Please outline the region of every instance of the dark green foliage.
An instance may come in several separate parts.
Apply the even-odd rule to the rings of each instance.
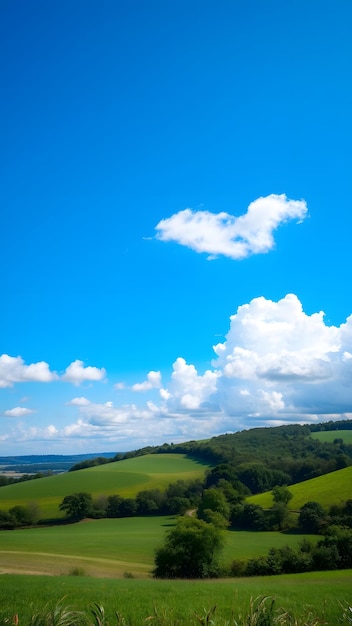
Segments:
[[[120,516],[123,517],[131,517],[136,515],[137,511],[137,504],[135,499],[131,498],[125,498],[121,504],[120,512]]]
[[[252,559],[245,563],[237,561],[233,563],[231,570],[232,575],[243,576],[272,575],[295,573],[310,571],[345,569],[350,569],[352,566],[352,531],[349,529],[336,528],[331,530],[328,536],[321,540],[314,546],[307,541],[303,541],[298,549],[294,549],[288,546],[281,548],[272,548],[267,555]]]
[[[263,492],[272,489],[274,486],[287,484],[289,477],[288,475],[280,470],[267,468],[263,463],[249,463],[238,466],[237,471],[238,479],[254,494]]]
[[[288,510],[287,505],[283,502],[276,502],[273,506],[271,510],[268,515],[269,522],[269,526],[271,530],[282,530],[286,528],[288,517]]]
[[[269,530],[268,516],[260,505],[249,503],[245,503],[245,504],[234,507],[232,512],[231,523],[236,528],[257,531]]]
[[[76,493],[66,496],[61,503],[59,508],[64,511],[68,517],[74,520],[79,520],[89,516],[92,511],[92,498],[91,494],[84,492]]]
[[[325,520],[326,516],[324,510],[320,504],[316,502],[308,502],[300,509],[299,520],[299,527],[302,532],[313,533],[320,533],[324,525]]]
[[[165,495],[158,489],[153,489],[149,490],[140,491],[137,495],[136,499],[137,507],[137,515],[146,515],[159,513],[159,514],[163,512],[165,508]]]
[[[36,503],[32,502],[27,505],[17,505],[13,507],[9,510],[9,513],[15,521],[17,526],[28,526],[34,524],[38,521],[39,515],[39,508]]]
[[[10,530],[14,529],[17,525],[17,521],[9,512],[0,510],[0,529],[5,530]]]
[[[348,500],[340,506],[335,505],[330,508],[329,514],[330,524],[335,525],[343,526],[347,528],[352,528],[352,500]]]
[[[108,463],[113,461],[114,459],[107,458],[103,457],[95,457],[97,458],[90,459],[86,459],[78,463],[77,463],[70,468],[69,471],[75,471],[92,467],[94,467]]]
[[[230,507],[223,492],[219,489],[211,488],[210,489],[206,489],[203,493],[200,504],[198,508],[197,514],[199,519],[206,519],[204,512],[208,510],[219,513],[225,520],[229,520],[230,514]]]
[[[293,495],[289,490],[286,485],[278,486],[279,485],[275,486],[272,492],[273,498],[274,503],[282,503],[285,505],[287,505],[291,499],[292,499]]]
[[[188,517],[182,517],[178,521],[176,526],[168,533],[164,545],[156,551],[154,577],[163,578],[206,578],[218,576],[219,572],[218,558],[224,543],[221,531],[214,526],[196,518]]]
[[[110,518],[117,518],[122,516],[121,513],[121,506],[123,502],[123,498],[117,494],[115,495],[108,496],[107,503],[106,515]]]
[[[236,470],[233,466],[228,463],[224,463],[214,467],[206,473],[206,480],[205,484],[206,488],[209,488],[216,485],[221,479],[226,481],[233,485],[238,482]]]
[[[129,498],[124,498],[116,494],[108,497],[107,500],[106,516],[110,518],[129,517],[135,516],[137,513],[137,503],[135,499]]]

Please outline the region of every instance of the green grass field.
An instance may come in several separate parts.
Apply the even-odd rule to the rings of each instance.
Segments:
[[[289,509],[293,511],[298,511],[307,501],[314,501],[318,502],[327,510],[331,505],[335,504],[339,505],[347,500],[352,498],[352,466],[290,486],[289,489],[293,496],[292,500],[289,503]],[[247,502],[255,503],[265,508],[270,508],[274,502],[270,491],[247,498]]]
[[[68,574],[76,567],[82,568],[87,575],[98,577],[122,577],[126,571],[131,572],[135,577],[144,578],[149,576],[153,567],[155,549],[163,543],[166,531],[174,525],[176,518],[167,516],[104,519],[65,525],[0,532],[0,573]],[[226,531],[226,542],[222,559],[224,564],[229,564],[235,559],[244,559],[266,554],[271,547],[280,547],[284,545],[296,546],[303,536],[269,532]]]
[[[306,574],[210,581],[176,581],[95,579],[87,577],[20,576],[16,575],[1,576],[0,593],[0,611],[10,617],[18,612],[20,625],[28,624],[31,615],[64,598],[64,602],[74,608],[87,611],[94,602],[104,605],[109,624],[123,623],[127,626],[140,626],[146,623],[185,626],[202,623],[223,626],[234,623],[233,618],[247,613],[251,598],[266,595],[275,598],[275,608],[281,607],[303,620],[295,624],[308,624],[309,614],[319,617],[319,624],[334,626],[340,623],[342,613],[341,604],[351,603],[352,571],[346,570],[341,572],[317,572]],[[205,621],[205,613],[217,605],[214,622]],[[116,610],[127,620],[118,622],[113,616]],[[204,620],[197,620],[195,613]]]
[[[337,438],[342,439],[344,443],[348,444],[352,444],[352,430],[336,430],[334,431],[327,431],[315,432],[311,433],[311,437],[318,440],[322,442],[326,442],[331,443]]]
[[[158,455],[146,455],[90,468],[6,486],[0,488],[0,509],[7,510],[16,505],[34,502],[38,503],[40,510],[40,517],[46,519],[64,517],[64,513],[58,510],[60,503],[65,496],[77,492],[87,492],[92,494],[93,498],[102,495],[118,494],[124,497],[134,497],[140,490],[156,488],[164,489],[170,483],[180,479],[186,480],[200,478],[209,466],[188,458],[181,454],[162,454]]]

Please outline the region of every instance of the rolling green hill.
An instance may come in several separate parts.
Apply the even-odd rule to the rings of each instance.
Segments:
[[[326,510],[332,505],[339,505],[349,499],[352,499],[352,466],[346,468],[293,485],[289,485],[289,491],[293,494],[293,498],[289,503],[289,509],[298,511],[306,502],[311,501],[319,502]],[[271,508],[273,501],[271,491],[248,497],[247,501],[251,503],[260,505],[264,508]]]
[[[78,492],[87,492],[92,494],[93,498],[102,495],[118,494],[126,498],[135,496],[141,490],[157,488],[164,489],[167,485],[180,479],[187,480],[201,478],[209,465],[188,458],[183,454],[160,454],[156,455],[147,455],[76,471],[5,486],[0,489],[0,509],[7,510],[16,505],[35,502],[40,507],[40,517],[46,519],[56,517],[64,517],[64,513],[59,510],[59,505],[65,496]]]

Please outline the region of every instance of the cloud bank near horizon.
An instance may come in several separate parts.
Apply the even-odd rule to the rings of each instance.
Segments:
[[[167,242],[172,241],[187,247],[199,253],[208,253],[208,259],[213,259],[220,255],[228,257],[234,260],[240,260],[255,254],[261,254],[266,253],[273,249],[275,244],[273,234],[280,225],[292,220],[302,222],[308,213],[306,202],[302,200],[289,200],[285,194],[271,194],[265,197],[261,197],[250,203],[246,213],[238,217],[222,212],[215,214],[208,211],[194,211],[188,208],[160,221],[155,228],[157,232],[156,239]]]
[[[103,403],[95,401],[95,386],[105,379],[105,368],[84,367],[82,361],[75,360],[61,376],[52,372],[47,364],[42,363],[26,366],[20,357],[0,357],[2,387],[30,381],[56,383],[62,380],[78,386],[85,381],[91,382],[86,395],[73,398],[68,404],[76,411],[76,421],[64,425],[52,425],[42,428],[34,424],[28,429],[23,421],[17,428],[16,440],[91,441],[114,444],[119,449],[131,449],[142,445],[201,438],[257,426],[277,425],[294,422],[303,423],[352,418],[351,404],[352,362],[352,315],[338,327],[326,325],[322,311],[307,316],[297,295],[289,294],[277,302],[261,297],[239,307],[231,317],[229,330],[224,341],[213,347],[215,355],[210,368],[202,373],[180,356],[176,358],[167,381],[163,381],[160,371],[150,371],[142,383],[136,383],[128,389],[131,396],[142,398],[141,391],[150,395],[142,406],[130,402],[120,406],[110,399]],[[3,416],[35,421],[34,410],[23,407],[15,407],[4,412]],[[112,385],[106,393],[116,394],[124,386]]]

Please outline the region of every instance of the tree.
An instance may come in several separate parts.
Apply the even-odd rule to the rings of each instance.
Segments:
[[[155,560],[154,577],[163,578],[203,578],[216,577],[219,573],[218,558],[224,543],[222,532],[213,525],[192,517],[181,517],[175,527],[168,533],[164,545],[156,551]]]
[[[281,486],[276,485],[272,490],[273,500],[275,504],[280,503],[282,503],[287,506],[290,500],[292,499],[293,495],[285,485]]]
[[[165,496],[159,489],[155,488],[156,489],[144,490],[139,492],[136,497],[137,509],[139,515],[146,515],[161,512],[164,505],[165,500]]]
[[[106,512],[107,517],[112,518],[116,518],[121,517],[121,514],[123,499],[120,495],[116,494],[108,496],[108,502]]]
[[[66,512],[67,517],[77,520],[83,519],[85,517],[89,516],[92,508],[92,498],[91,494],[84,492],[76,493],[66,496],[65,497],[58,508]]]
[[[13,507],[9,510],[9,514],[15,519],[17,525],[22,526],[26,526],[34,524],[38,521],[39,517],[39,508],[37,504],[33,502],[26,505],[17,505]]]
[[[223,492],[221,490],[214,488],[209,488],[204,491],[198,510],[198,518],[208,521],[204,513],[205,511],[210,510],[219,513],[226,520],[228,520],[230,515],[230,507]]]
[[[234,507],[231,521],[234,526],[248,530],[258,531],[267,530],[268,524],[265,511],[261,506],[251,503],[244,503],[246,504]]]
[[[131,517],[136,515],[137,511],[137,504],[135,499],[131,498],[123,498],[120,508],[120,516],[123,517]]]
[[[320,532],[326,516],[323,508],[318,502],[310,501],[303,505],[304,506],[300,509],[299,520],[299,527],[303,532],[316,533]]]

